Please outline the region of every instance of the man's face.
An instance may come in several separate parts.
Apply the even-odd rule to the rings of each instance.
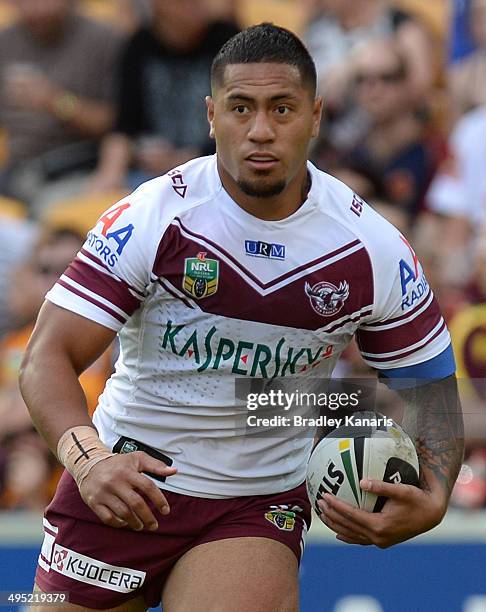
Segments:
[[[212,98],[207,98],[208,114],[212,134],[216,140],[219,167],[222,178],[250,197],[271,197],[280,194],[305,166],[310,139],[318,134],[322,103],[321,99],[315,100],[309,86],[303,83],[298,67],[279,63],[228,64],[225,69],[223,83],[216,87]]]
[[[359,104],[368,114],[374,122],[379,123],[386,122],[400,114],[408,107],[409,102],[407,80],[400,63],[399,59],[384,46],[382,50],[378,47],[364,53],[358,62],[357,77],[357,99]]]
[[[35,253],[31,260],[16,270],[9,294],[9,307],[13,317],[22,323],[35,319],[47,292],[53,286],[72,260],[82,245],[82,239],[71,234],[58,238],[54,242],[41,244],[35,248]]]
[[[210,13],[207,0],[152,0],[152,10],[155,23],[164,22],[176,26],[186,24],[191,25],[194,23],[207,23]]]

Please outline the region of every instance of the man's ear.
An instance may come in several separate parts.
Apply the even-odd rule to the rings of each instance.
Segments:
[[[313,120],[312,137],[316,137],[319,136],[320,130],[320,125],[322,116],[323,108],[323,98],[319,96],[315,99],[314,104],[313,116]]]
[[[209,123],[210,129],[209,134],[210,138],[214,138],[214,102],[211,96],[206,96],[205,100],[207,109],[207,118]]]

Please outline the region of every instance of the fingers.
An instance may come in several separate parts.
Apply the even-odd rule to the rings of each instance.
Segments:
[[[142,474],[138,474],[133,477],[131,481],[134,487],[145,495],[156,507],[160,511],[162,515],[166,515],[170,513],[170,508],[166,498],[162,492],[154,483],[154,482]]]
[[[321,520],[331,529],[339,535],[352,539],[354,543],[365,544],[372,543],[365,530],[357,525],[335,510],[328,504],[324,500],[320,500],[318,503],[322,511]]]
[[[129,454],[137,460],[137,469],[141,472],[150,472],[165,477],[173,475],[177,472],[177,468],[168,466],[163,462],[154,458],[142,451],[137,451]]]
[[[408,498],[413,492],[419,490],[415,487],[400,483],[388,483],[380,480],[368,479],[363,479],[360,483],[360,488],[365,491],[371,492],[379,496],[383,496],[400,500]]]
[[[144,529],[154,531],[158,529],[158,522],[147,502],[151,501],[162,515],[169,515],[170,509],[167,499],[162,492],[143,472],[145,471],[165,477],[175,474],[177,470],[150,456],[143,452],[137,451],[123,455],[116,455],[95,465],[80,486],[80,492],[85,502],[98,516],[104,523],[117,528],[128,527],[137,531]]]
[[[127,523],[122,519],[114,515],[112,511],[106,506],[102,504],[98,504],[92,508],[95,513],[100,519],[104,523],[110,526],[115,528],[119,528],[126,527]]]
[[[367,546],[372,545],[371,541],[366,542],[359,539],[356,539],[352,537],[348,537],[343,535],[336,535],[336,539],[345,543],[350,544],[354,544],[358,545]]]
[[[348,521],[354,525],[356,529],[359,529],[364,532],[372,529],[378,515],[370,513],[354,507],[347,503],[331,495],[326,493],[323,498],[325,504],[331,508],[339,516],[344,520]]]
[[[103,522],[112,526],[120,528],[126,526],[136,531],[147,529],[152,531],[157,529],[158,525],[157,521],[141,496],[133,490],[122,488],[115,494],[106,494],[103,498],[103,504],[94,504],[93,509]]]
[[[116,515],[126,521],[131,528],[137,531],[144,529],[155,531],[158,527],[158,523],[155,517],[145,501],[136,491],[128,488],[123,488],[118,494],[117,501],[121,501],[122,511],[115,511]]]

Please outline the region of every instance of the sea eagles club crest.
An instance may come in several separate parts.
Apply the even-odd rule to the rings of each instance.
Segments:
[[[219,262],[214,259],[210,259],[206,258],[207,253],[200,251],[195,258],[186,258],[184,270],[183,285],[184,290],[194,298],[199,299],[213,295],[217,291],[219,275]]]
[[[330,316],[335,314],[341,310],[346,300],[349,296],[349,284],[345,281],[341,281],[338,288],[334,284],[324,281],[316,283],[312,288],[308,282],[305,283],[305,294],[309,297],[311,305],[315,312],[322,316]]]

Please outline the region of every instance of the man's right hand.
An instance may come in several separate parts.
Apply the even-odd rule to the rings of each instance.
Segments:
[[[137,532],[143,529],[154,531],[158,528],[158,522],[143,496],[149,499],[156,507],[162,516],[169,514],[170,508],[166,498],[160,489],[143,472],[150,472],[163,477],[174,475],[178,469],[169,467],[161,461],[151,457],[142,450],[125,454],[118,454],[103,460],[94,465],[79,487],[81,497],[94,513],[106,524],[116,528],[129,527]]]

